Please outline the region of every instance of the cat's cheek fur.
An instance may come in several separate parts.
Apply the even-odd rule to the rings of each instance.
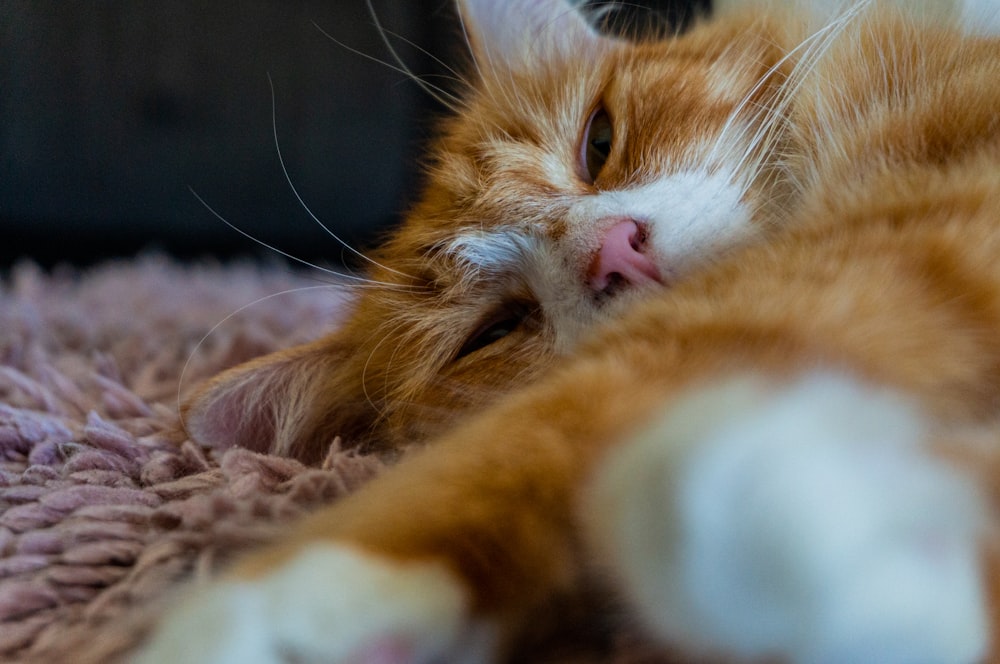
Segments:
[[[254,578],[233,577],[194,590],[159,630],[133,664],[278,664],[284,662],[371,663],[384,662],[402,664],[435,661],[462,662],[491,662],[494,638],[487,624],[469,621],[465,589],[445,567],[431,563],[394,561],[356,549],[331,543],[314,543],[288,560]]]
[[[927,433],[913,410],[893,396],[838,375],[816,374],[779,389],[753,377],[735,378],[684,398],[635,441],[616,449],[590,491],[585,509],[594,546],[646,623],[667,640],[752,658],[780,654],[800,664],[858,662],[948,664],[979,661],[987,647],[988,628],[979,557],[980,502],[959,474],[926,451]]]

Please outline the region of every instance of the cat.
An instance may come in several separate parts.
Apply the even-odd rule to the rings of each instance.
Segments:
[[[186,405],[185,425],[200,440],[272,451],[311,460],[320,459],[336,435],[367,449],[389,450],[430,438],[510,389],[530,383],[600,320],[612,319],[640,291],[679,279],[687,272],[762,234],[780,211],[776,167],[765,159],[766,145],[780,143],[779,108],[759,108],[751,104],[781,105],[774,97],[781,71],[767,72],[777,49],[741,63],[732,58],[712,64],[726,48],[724,41],[689,45],[720,78],[732,75],[742,88],[677,85],[689,76],[682,61],[656,63],[656,85],[674,92],[633,103],[631,88],[647,84],[660,49],[654,43],[610,59],[600,53],[620,50],[622,44],[601,38],[561,1],[551,19],[540,10],[530,27],[488,16],[491,34],[470,34],[479,68],[430,153],[426,189],[400,229],[372,254],[367,278],[377,286],[360,288],[353,315],[340,329],[318,342],[270,356],[220,376]],[[767,139],[752,147],[754,129],[745,124],[756,118],[766,123]],[[592,71],[579,70],[579,47],[587,48]],[[648,117],[670,118],[660,126],[646,127]],[[743,90],[760,83],[753,99],[742,99]]]
[[[349,320],[330,337],[234,368],[198,392],[184,413],[194,438],[316,459],[337,434],[389,453],[413,442],[427,444],[357,493],[302,520],[278,543],[248,555],[221,579],[196,590],[170,614],[137,658],[138,662],[502,662],[538,616],[594,587],[654,639],[695,657],[709,652],[736,661],[943,663],[994,661],[996,583],[992,502],[997,498],[1000,370],[1000,10],[987,2],[941,3],[951,14],[874,2],[740,4],[674,38],[636,44],[603,37],[562,0],[460,0],[459,8],[474,58],[473,78],[431,152],[424,194],[379,254]]]

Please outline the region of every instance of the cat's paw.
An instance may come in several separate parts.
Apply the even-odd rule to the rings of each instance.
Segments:
[[[403,564],[348,548],[317,543],[272,572],[254,580],[225,580],[196,590],[169,614],[144,650],[134,660],[135,664],[251,664],[304,663],[395,664],[452,661],[489,662],[490,640],[486,627],[474,627],[469,620],[464,591],[453,575],[441,566],[422,563]]]
[[[628,594],[651,627],[667,638],[749,657],[779,655],[801,664],[837,664],[845,662],[952,664],[977,661],[985,652],[988,630],[976,541],[982,512],[974,492],[958,473],[930,455],[923,444],[927,434],[914,411],[893,397],[844,378],[823,373],[778,389],[751,378],[734,380],[686,398],[639,439],[619,449],[596,485],[590,505],[599,538]]]

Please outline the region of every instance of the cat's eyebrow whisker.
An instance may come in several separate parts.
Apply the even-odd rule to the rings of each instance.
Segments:
[[[838,36],[846,29],[850,22],[862,12],[870,2],[862,0],[831,22],[827,27],[834,26],[822,39],[807,48],[805,54],[796,64],[790,76],[791,85],[785,85],[780,96],[775,103],[775,110],[783,119],[785,110],[797,96],[799,91],[809,77],[814,76],[818,64],[820,60],[833,44]],[[812,86],[818,90],[823,86]]]
[[[481,63],[472,44],[468,30],[461,12],[458,12],[458,18],[459,26],[477,78],[484,86],[486,93],[498,104],[501,100],[494,89],[496,85],[491,82],[499,79],[498,72],[500,71],[493,61],[488,45],[483,44],[483,54],[488,62]],[[510,84],[511,90],[518,90],[511,79]],[[520,102],[519,96],[515,94],[509,97]],[[486,74],[487,70],[492,76],[488,77]],[[512,74],[508,69],[508,78]],[[501,88],[500,93],[506,95]]]
[[[458,12],[458,22],[462,37],[466,50],[470,54],[470,58],[478,79],[483,81],[483,74],[473,50],[471,40],[461,12]]]
[[[382,27],[381,25],[377,24],[378,29],[385,35],[391,36],[415,49],[448,72],[451,76],[445,76],[444,79],[460,84],[466,88],[471,87],[468,81],[463,77],[461,73],[442,59],[413,41],[400,34]],[[431,76],[426,75],[418,76],[411,74],[417,82],[424,81]],[[454,99],[456,103],[461,103],[463,99],[453,94],[448,95]],[[448,107],[452,110],[456,110],[450,106]],[[439,89],[442,93],[446,91]],[[400,63],[401,68],[404,63]]]
[[[462,100],[455,95],[441,88],[432,85],[422,78],[418,76],[402,63],[394,64],[373,56],[349,45],[339,40],[314,21],[313,26],[328,39],[340,47],[354,54],[376,63],[405,76],[419,86],[429,96],[446,108],[454,110],[460,108]],[[399,57],[391,46],[388,48],[398,63]]]
[[[517,105],[520,113],[525,114],[528,110],[523,99],[523,90],[519,90],[513,78],[513,72],[508,68],[500,70],[494,65],[490,53],[486,50],[486,55],[491,75],[488,79],[473,52],[472,56],[478,76],[483,84],[481,88],[487,93],[495,106],[503,106],[508,103]],[[501,82],[501,71],[506,74],[506,82]]]
[[[366,280],[351,273],[357,281],[344,281],[346,275],[341,273],[336,273],[337,279],[328,281],[323,279],[321,275],[304,275],[304,278],[314,280],[325,286],[338,288],[351,291],[375,290],[384,291],[406,292],[419,293],[426,290],[426,287],[411,286],[381,282],[374,280]]]
[[[713,149],[713,156],[722,144],[725,132],[733,127],[732,121],[749,105],[753,104],[752,97],[769,79],[783,63],[800,50],[805,50],[772,102],[761,106],[751,116],[749,122],[741,127],[741,132],[745,134],[755,126],[754,133],[748,141],[736,141],[745,142],[747,146],[737,161],[738,169],[756,174],[764,165],[773,159],[771,153],[775,145],[781,138],[786,120],[786,112],[809,75],[814,71],[817,63],[851,21],[861,12],[868,3],[860,2],[829,22],[806,38],[786,54],[762,76],[733,112],[728,120]],[[752,184],[753,176],[744,181],[742,197]]]
[[[461,100],[456,96],[436,86],[432,86],[421,77],[414,73],[399,54],[388,38],[389,32],[384,29],[371,0],[366,0],[366,5],[375,27],[388,51],[397,65],[397,69],[408,76],[429,95],[444,106],[454,111],[460,106]],[[418,47],[420,51],[427,55],[458,77],[456,72],[438,58],[424,49]],[[414,47],[413,43],[397,35],[393,35]]]
[[[379,281],[357,276],[318,265],[284,251],[253,236],[231,222],[209,205],[193,188],[189,186],[189,191],[213,216],[236,232],[257,244],[275,253],[295,262],[323,273],[357,284],[395,290],[414,291],[423,290],[423,287]]]
[[[566,9],[559,15],[550,17],[548,21],[532,30],[531,38],[529,48],[529,52],[533,60],[544,60],[548,49],[541,51],[538,48],[539,42],[547,32],[551,31],[551,26],[561,19],[568,15],[576,13],[577,9],[567,3]],[[610,12],[610,7],[606,11],[603,8],[595,10],[595,14],[602,14]],[[594,24],[588,21],[590,25]]]
[[[460,14],[459,18],[462,30],[475,72],[482,85],[480,89],[486,92],[496,106],[512,105],[517,107],[518,112],[524,116],[530,117],[535,111],[525,100],[525,90],[514,78],[514,69],[506,66],[498,67],[487,44],[482,45],[482,53],[486,59],[485,67],[476,56],[476,52],[473,48],[468,33]]]
[[[717,151],[725,142],[737,119],[748,104],[752,102],[754,96],[780,69],[789,60],[804,51],[802,58],[789,77],[796,80],[789,86],[785,85],[775,104],[783,109],[789,104],[792,96],[790,88],[797,90],[815,63],[833,42],[834,38],[845,29],[851,20],[861,12],[868,2],[864,0],[849,8],[837,17],[812,33],[784,55],[764,73],[731,113],[719,134],[709,156],[709,162],[713,162],[718,157]],[[803,64],[807,70],[802,73]]]
[[[740,194],[741,198],[746,194],[765,164],[773,161],[773,150],[775,143],[781,140],[787,120],[783,113],[785,105],[779,103],[778,108],[762,105],[757,110],[751,117],[750,126],[758,125],[755,132],[746,142],[746,146],[736,162],[734,172],[750,173],[749,177],[744,177]]]
[[[277,128],[274,84],[269,73],[268,80],[271,92],[272,129],[277,157],[286,181],[290,189],[300,205],[313,221],[344,248],[356,256],[369,263],[386,271],[408,278],[413,278],[404,273],[379,263],[351,246],[332,231],[314,214],[299,193],[292,180],[288,171],[281,151]]]

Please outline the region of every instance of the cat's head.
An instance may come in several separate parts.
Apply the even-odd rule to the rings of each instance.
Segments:
[[[315,457],[337,434],[349,441],[389,447],[430,436],[459,416],[536,377],[594,326],[652,290],[668,288],[694,270],[756,236],[771,222],[779,178],[767,156],[780,149],[782,54],[763,19],[714,21],[679,37],[635,43],[601,36],[564,0],[462,0],[459,10],[474,59],[465,88],[429,153],[425,188],[401,227],[378,251],[368,277],[384,285],[359,290],[352,316],[330,337],[235,368],[209,383],[188,405],[185,422],[195,439]]]

